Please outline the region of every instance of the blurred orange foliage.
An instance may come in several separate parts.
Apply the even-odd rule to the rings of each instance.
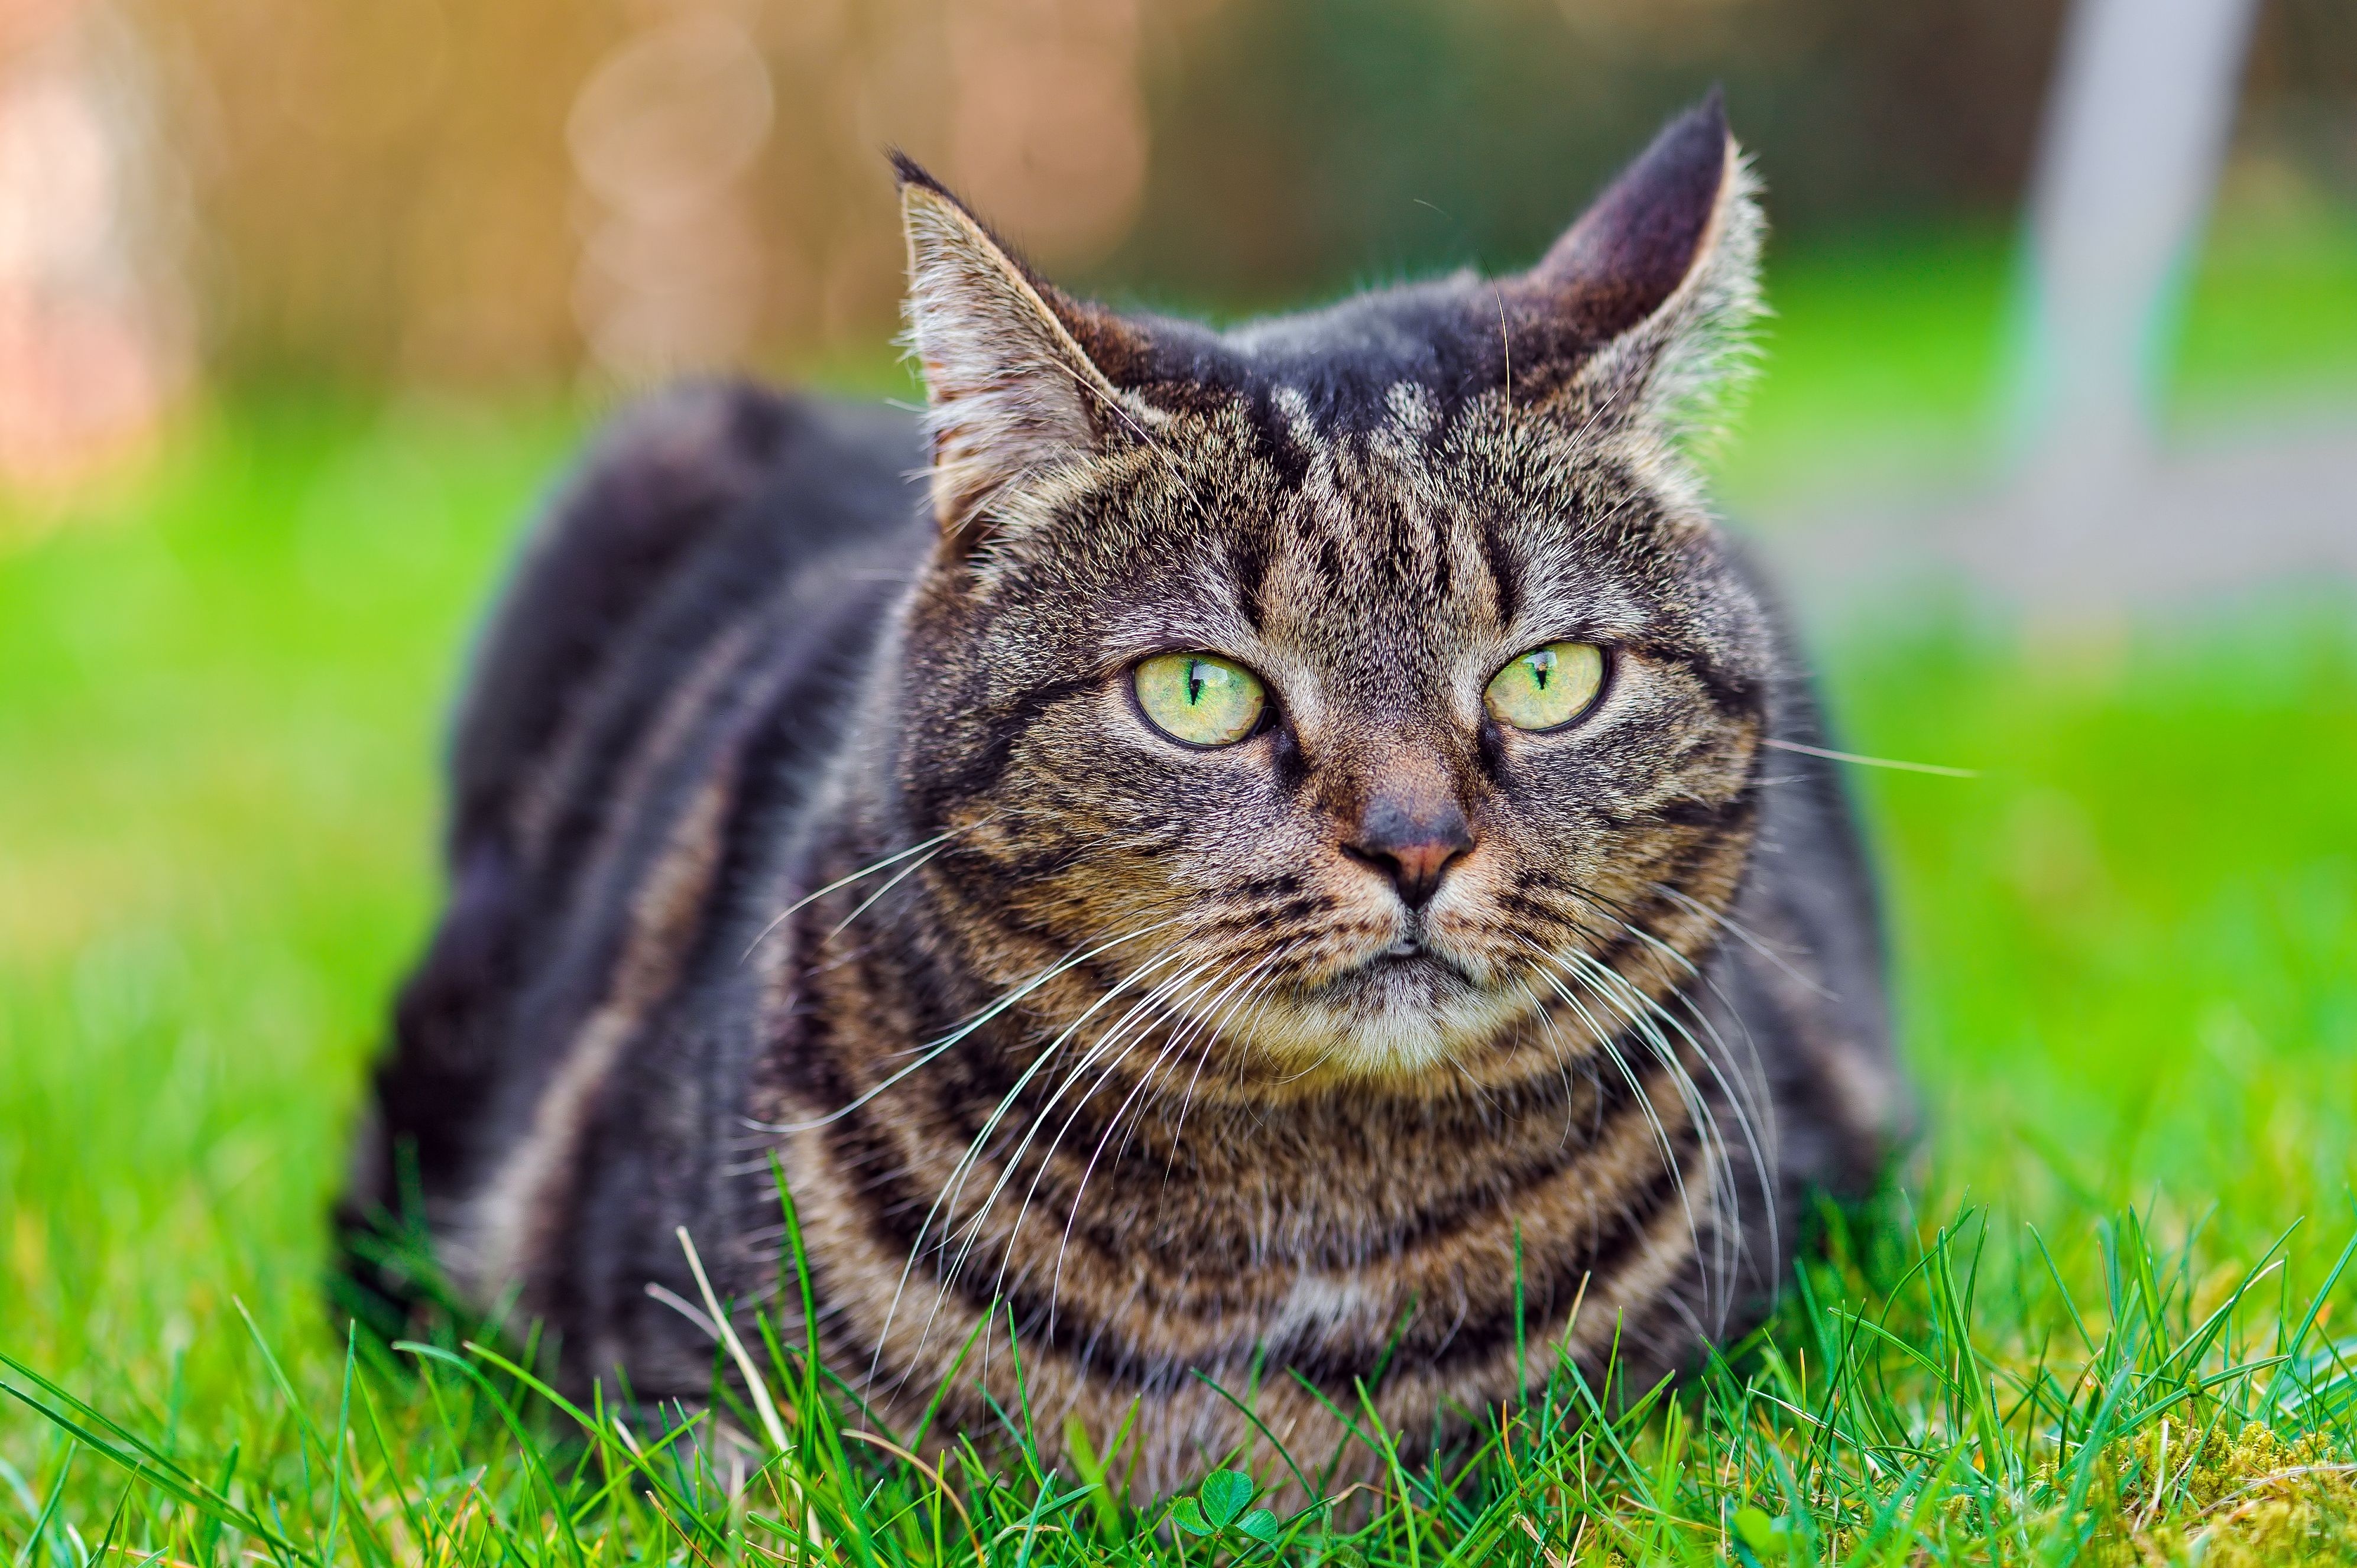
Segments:
[[[896,324],[900,256],[884,148],[902,145],[957,186],[1049,269],[1191,306],[1253,308],[1391,271],[1527,257],[1668,110],[1723,79],[1746,138],[1761,148],[1784,231],[1970,211],[2003,222],[2018,199],[2063,0],[0,0],[0,456],[67,431],[136,427],[199,364],[209,379],[308,385],[634,383],[696,369],[876,356]],[[2341,0],[2269,0],[2245,118],[2298,131],[2327,177],[2357,187],[2357,14]]]

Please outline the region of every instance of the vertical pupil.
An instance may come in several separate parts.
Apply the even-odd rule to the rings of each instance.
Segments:
[[[1547,689],[1557,656],[1550,650],[1537,651],[1528,657],[1535,687],[1543,693]]]
[[[1188,702],[1190,706],[1199,704],[1208,678],[1209,667],[1200,660],[1189,660],[1187,680]]]

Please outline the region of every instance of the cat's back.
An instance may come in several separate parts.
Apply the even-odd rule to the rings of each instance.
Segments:
[[[618,418],[534,531],[481,638],[453,729],[448,908],[396,1008],[395,1046],[380,1074],[378,1123],[361,1143],[347,1223],[420,1199],[437,1233],[469,1238],[458,1272],[510,1273],[538,1244],[526,1216],[562,1211],[565,1143],[586,1136],[633,1036],[713,955],[701,951],[730,893],[761,877],[832,758],[881,628],[931,534],[916,483],[923,451],[914,419],[895,410],[839,405],[737,385],[705,385],[668,393]]]
[[[705,384],[672,391],[619,415],[560,494],[529,541],[480,642],[455,725],[453,839],[468,838],[534,771],[548,772],[565,750],[598,750],[589,731],[629,731],[712,643],[808,581],[840,575],[848,553],[922,544],[910,475],[923,461],[914,420],[890,408],[835,404],[741,384]]]

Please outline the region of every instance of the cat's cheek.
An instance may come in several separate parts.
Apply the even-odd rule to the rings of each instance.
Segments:
[[[1322,843],[1279,779],[1273,756],[1279,736],[1266,733],[1224,747],[1192,747],[1157,735],[1121,701],[1109,698],[1090,710],[1093,724],[1060,736],[1040,750],[1028,782],[1010,781],[1001,793],[1007,798],[1095,799],[1098,831],[1076,835],[1071,870],[1076,881],[1114,876],[1134,895],[1217,901],[1238,886],[1284,874],[1310,878]]]

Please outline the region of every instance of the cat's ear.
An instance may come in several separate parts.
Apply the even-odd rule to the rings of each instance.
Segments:
[[[1667,125],[1531,271],[1504,284],[1528,358],[1514,378],[1584,421],[1641,418],[1675,441],[1702,433],[1749,367],[1749,330],[1761,310],[1758,272],[1764,227],[1756,182],[1727,124],[1721,95],[1715,88],[1703,102]]]
[[[910,340],[928,387],[932,502],[944,534],[955,539],[977,533],[992,500],[1018,481],[1076,462],[1102,448],[1110,433],[1156,416],[1114,385],[1080,338],[1120,337],[1122,327],[1110,313],[1067,298],[1032,272],[953,196],[910,159],[895,153],[909,256],[908,317]]]

